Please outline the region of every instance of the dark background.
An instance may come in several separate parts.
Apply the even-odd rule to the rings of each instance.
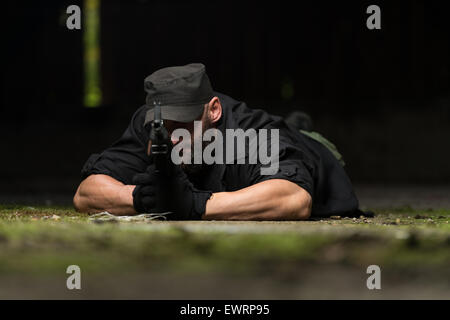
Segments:
[[[89,110],[82,105],[83,87],[82,30],[68,30],[65,26],[67,5],[78,4],[83,8],[81,1],[2,2],[2,75],[0,115],[0,194],[7,200],[21,199],[33,196],[54,201],[70,199],[77,186],[81,167],[90,154],[104,149],[121,135],[134,111],[144,103],[143,78],[161,67],[197,62],[204,62],[214,88],[254,107],[263,108],[274,114],[286,115],[293,110],[304,110],[312,116],[317,130],[333,141],[344,155],[350,177],[356,183],[397,184],[446,184],[450,178],[450,52],[449,11],[444,2],[428,1],[358,1],[237,2],[137,1],[102,0],[101,16],[102,84],[104,107]],[[371,3],[381,6],[382,30],[366,29],[366,9]],[[293,88],[292,97],[282,96],[283,89]]]

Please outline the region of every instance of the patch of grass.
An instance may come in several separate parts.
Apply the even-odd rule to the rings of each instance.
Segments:
[[[204,271],[241,266],[245,269],[250,265],[258,261],[273,259],[285,260],[313,257],[315,249],[331,240],[325,237],[307,236],[300,239],[299,235],[292,234],[280,235],[259,235],[239,234],[233,235],[215,232],[204,234],[184,231],[177,227],[160,230],[147,230],[140,228],[126,228],[116,224],[104,224],[100,225],[78,222],[51,222],[37,221],[31,222],[0,222],[0,272],[24,272],[26,269],[52,272],[69,262],[85,261],[89,271],[121,270],[126,266],[126,270],[133,270],[163,267],[167,269],[187,271],[191,270]]]
[[[8,205],[0,204],[0,220],[4,220],[9,221],[13,220],[18,221],[34,221],[44,219],[58,220],[59,219],[65,219],[69,218],[70,220],[79,219],[83,220],[88,218],[88,214],[80,213],[76,212],[72,207],[60,206],[28,206]]]
[[[23,207],[1,205],[0,210],[0,274],[20,273],[40,274],[59,272],[71,264],[80,265],[84,271],[90,273],[147,271],[181,273],[223,272],[241,274],[260,272],[279,272],[283,270],[295,270],[304,263],[331,263],[364,266],[374,263],[392,268],[413,270],[424,267],[443,272],[450,269],[450,231],[449,224],[450,210],[411,211],[407,208],[377,212],[376,218],[344,218],[336,217],[314,221],[284,223],[190,222],[193,226],[201,228],[201,232],[184,227],[183,223],[160,222],[142,223],[106,223],[98,224],[91,222],[86,214],[80,214],[68,207]],[[241,228],[239,232],[207,228],[212,225],[231,227],[237,229]],[[260,225],[269,228],[269,232],[251,232],[241,226],[250,226],[257,231]]]

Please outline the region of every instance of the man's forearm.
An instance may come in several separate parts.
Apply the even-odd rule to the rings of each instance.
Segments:
[[[135,187],[132,185],[125,185],[118,181],[106,175],[91,175],[84,180],[80,185],[74,197],[74,205],[77,211],[93,213],[96,212],[107,211],[112,214],[136,214],[133,205],[133,200],[132,193]]]
[[[206,207],[206,212],[202,218],[206,220],[301,220],[309,218],[311,211],[311,205],[312,203],[310,195],[303,189],[289,181],[278,179],[274,179],[259,183],[237,191],[215,193],[208,201]]]
[[[307,219],[311,212],[311,197],[304,189],[286,180],[275,179],[256,184],[238,191],[214,193],[212,197],[207,201],[205,214],[201,217],[206,220],[298,220]],[[74,205],[77,211],[91,213],[105,211],[118,215],[136,214],[133,204],[133,195],[134,185],[126,185],[106,175],[91,175],[81,183],[74,198]]]

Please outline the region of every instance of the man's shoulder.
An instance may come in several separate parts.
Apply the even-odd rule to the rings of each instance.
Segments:
[[[145,104],[136,109],[136,110],[133,115],[133,118],[143,118],[145,119],[146,114],[149,109],[150,111],[150,107],[147,105]]]
[[[227,95],[215,92],[222,105],[225,123],[225,128],[230,129],[240,128],[245,129],[259,129],[272,127],[275,128],[280,126],[284,128],[284,123],[281,117],[273,115],[262,109],[249,107],[245,102],[237,100]]]
[[[218,97],[221,103],[223,108],[231,108],[236,107],[242,104],[245,104],[241,101],[239,101],[225,94],[215,91],[214,90],[214,95]]]
[[[131,118],[130,125],[135,128],[143,128],[144,126],[145,120],[147,113],[150,108],[148,105],[144,104],[136,109],[133,114]]]

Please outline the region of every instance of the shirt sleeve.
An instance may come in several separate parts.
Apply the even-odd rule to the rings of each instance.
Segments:
[[[295,183],[305,190],[313,197],[314,184],[313,179],[313,167],[310,160],[302,150],[293,144],[286,137],[280,136],[279,145],[278,159],[272,157],[272,161],[265,165],[258,161],[257,164],[242,166],[240,175],[245,177],[249,186],[257,183],[274,179],[283,179]],[[263,168],[273,167],[274,172],[270,174],[264,174]],[[269,153],[272,148],[268,147]]]
[[[144,121],[146,112],[149,108],[146,106],[142,106],[134,114],[129,125],[119,140],[118,140],[100,154],[92,154],[88,159],[82,169],[81,174],[83,180],[90,175],[95,174],[104,174],[110,176],[119,181],[125,184],[132,184],[132,180],[135,174],[140,172],[144,172],[150,163],[149,158],[146,153],[148,137],[148,132],[144,127]]]

